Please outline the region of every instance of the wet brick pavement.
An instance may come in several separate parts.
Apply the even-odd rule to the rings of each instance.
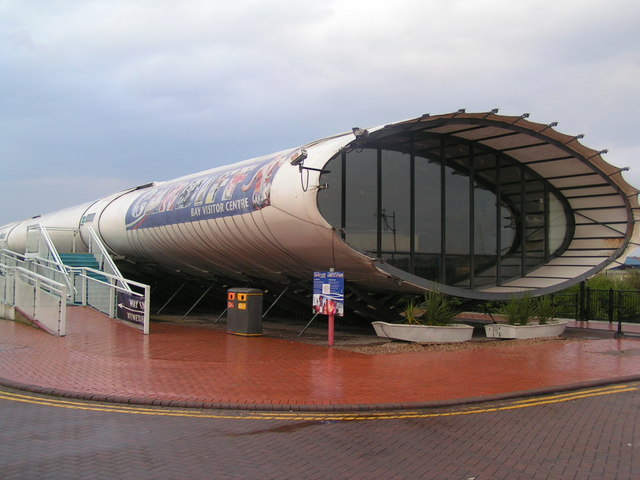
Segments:
[[[524,348],[514,342],[503,347],[377,355],[366,355],[323,346],[303,344],[285,339],[264,337],[250,338],[231,335],[219,330],[161,324],[152,324],[152,334],[145,336],[86,307],[71,307],[68,314],[68,336],[59,338],[14,322],[0,320],[0,381],[9,386],[89,399],[198,407],[290,410],[401,408],[489,399],[527,392],[553,391],[560,387],[599,384],[614,381],[640,379],[640,355],[631,354],[640,347],[639,339],[603,339],[580,341],[549,341]]]
[[[2,480],[99,479],[125,478],[148,479],[312,479],[391,480],[395,479],[482,480],[636,480],[640,471],[640,393],[637,382],[630,391],[595,396],[578,391],[572,400],[549,404],[550,399],[528,399],[529,406],[516,401],[413,412],[411,418],[382,418],[341,421],[311,417],[294,420],[259,418],[249,412],[217,411],[213,413],[241,418],[191,418],[167,416],[170,411],[154,407],[143,414],[86,411],[72,403],[65,408],[28,404],[0,399],[0,466]]]

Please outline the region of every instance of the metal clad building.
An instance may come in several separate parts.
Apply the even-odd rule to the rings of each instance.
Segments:
[[[546,293],[566,288],[623,259],[637,240],[638,191],[624,180],[620,169],[605,162],[599,152],[583,146],[578,137],[561,134],[552,126],[530,122],[526,115],[513,117],[489,113],[460,112],[422,117],[366,130],[359,129],[282,152],[168,181],[146,185],[63,211],[0,227],[0,246],[19,252],[25,250],[27,224],[39,222],[48,227],[76,226],[87,243],[86,226],[92,226],[117,258],[141,271],[247,282],[259,280],[282,284],[311,281],[314,270],[344,270],[347,281],[371,292],[417,293],[434,287],[445,293],[480,299],[501,299],[525,290]],[[70,242],[61,232],[53,241]]]

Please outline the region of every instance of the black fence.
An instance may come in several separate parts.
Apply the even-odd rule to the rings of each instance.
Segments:
[[[618,324],[618,333],[623,333],[624,327],[621,323],[635,323],[640,324],[640,291],[634,290],[596,289],[589,288],[582,284],[578,290],[550,295],[557,310],[557,317],[573,319],[580,321],[595,320]],[[496,313],[500,310],[501,304],[485,303],[478,311],[485,313],[492,312]]]
[[[579,291],[575,293],[556,294],[552,295],[554,303],[559,309],[559,316],[567,318],[574,318],[581,321],[596,320],[612,322],[621,322],[640,323],[640,291],[627,291],[610,289],[606,290],[581,287]]]
[[[553,302],[559,310],[558,317],[573,318],[580,321],[598,320],[618,324],[617,333],[623,333],[623,323],[640,323],[640,291],[630,291],[610,289],[590,289],[583,284],[577,292],[556,294],[552,295]]]

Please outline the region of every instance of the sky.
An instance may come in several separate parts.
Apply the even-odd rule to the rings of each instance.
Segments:
[[[529,120],[542,123],[558,122],[557,130],[571,135],[584,134],[583,144],[596,150],[609,149],[604,158],[614,165],[631,168],[624,178],[640,188],[640,137],[637,133],[640,105],[640,3],[636,0],[325,0],[320,2],[281,0],[0,0],[0,225],[93,200],[110,193],[152,181],[166,180],[297,146],[356,127],[372,127],[422,115],[446,113],[465,107],[469,113],[497,108],[505,115],[531,114]]]

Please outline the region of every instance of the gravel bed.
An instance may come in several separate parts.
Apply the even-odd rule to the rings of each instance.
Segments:
[[[457,343],[439,343],[425,344],[396,341],[392,341],[381,344],[361,345],[336,345],[335,348],[359,353],[373,355],[382,354],[405,353],[410,353],[430,351],[451,351],[480,349],[511,348],[550,342],[557,342],[578,341],[583,339],[575,338],[556,337],[552,338],[544,338],[520,340],[516,339],[481,339]]]

